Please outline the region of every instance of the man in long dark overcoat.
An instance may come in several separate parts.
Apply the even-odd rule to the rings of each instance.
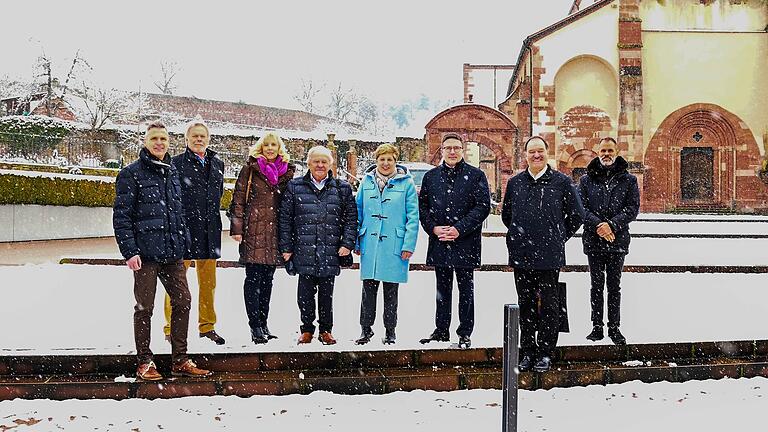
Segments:
[[[447,135],[443,140],[441,146],[443,161],[441,165],[429,171],[424,175],[419,197],[419,211],[421,226],[430,235],[426,263],[435,267],[436,281],[436,328],[429,337],[422,339],[421,343],[436,341],[449,341],[449,330],[451,319],[453,280],[455,272],[459,293],[459,316],[460,324],[457,330],[460,348],[469,348],[471,344],[470,337],[474,327],[474,269],[480,266],[481,252],[482,224],[490,212],[490,193],[486,176],[481,170],[468,164],[464,159],[465,145],[459,136]]]
[[[538,372],[543,372],[550,369],[560,329],[561,309],[558,287],[559,271],[565,264],[565,243],[581,226],[584,212],[578,194],[569,177],[552,169],[548,163],[548,144],[542,137],[534,136],[527,141],[524,148],[528,168],[509,179],[503,201],[502,220],[508,229],[507,240],[510,266],[514,267],[514,276],[520,310],[521,354],[519,368],[522,372],[532,368]]]

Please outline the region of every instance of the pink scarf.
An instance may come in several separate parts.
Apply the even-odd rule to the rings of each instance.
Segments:
[[[277,185],[279,177],[287,172],[288,164],[282,160],[281,156],[279,154],[275,161],[271,163],[267,161],[265,157],[258,157],[257,162],[261,171],[265,176],[269,183],[273,185]]]

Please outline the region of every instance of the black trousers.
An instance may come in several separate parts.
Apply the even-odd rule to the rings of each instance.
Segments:
[[[267,321],[269,312],[271,295],[273,286],[273,279],[276,267],[277,266],[250,263],[246,263],[246,276],[244,284],[244,297],[249,326],[252,332],[257,328],[262,328],[267,326]]]
[[[542,356],[552,356],[558,340],[560,323],[560,304],[558,292],[559,269],[549,270],[535,270],[514,268],[514,275],[520,310],[521,355]]]
[[[608,327],[619,327],[620,323],[620,303],[621,299],[620,286],[621,277],[625,256],[624,254],[609,253],[607,254],[598,254],[588,255],[588,261],[591,279],[591,290],[590,294],[591,304],[591,317],[593,325],[603,326],[604,296],[604,287],[607,286],[608,296],[607,300],[608,306]]]
[[[448,334],[451,322],[452,308],[452,297],[454,273],[455,272],[458,285],[459,295],[459,316],[460,324],[456,332],[460,336],[469,336],[472,334],[474,325],[474,293],[473,268],[463,268],[441,267],[436,266],[435,270],[437,286],[436,287],[436,330]]]
[[[297,299],[302,323],[300,327],[301,333],[305,332],[314,333],[315,329],[314,323],[316,315],[315,311],[317,310],[319,328],[320,332],[331,332],[333,325],[333,311],[332,307],[335,276],[323,277],[319,277],[308,275],[299,275]]]
[[[360,325],[363,327],[372,327],[375,321],[377,302],[377,294],[380,281],[369,279],[363,280],[360,316]],[[384,310],[384,324],[386,329],[394,329],[397,324],[398,294],[399,283],[383,282]]]

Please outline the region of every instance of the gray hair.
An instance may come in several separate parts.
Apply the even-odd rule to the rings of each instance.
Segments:
[[[326,157],[329,161],[330,164],[332,164],[334,160],[331,151],[326,147],[322,145],[316,145],[308,150],[306,162],[309,163],[313,157]]]

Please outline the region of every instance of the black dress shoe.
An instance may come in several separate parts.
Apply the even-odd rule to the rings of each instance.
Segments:
[[[429,337],[421,339],[419,343],[424,344],[434,341],[441,342],[446,342],[450,341],[449,332],[436,329],[432,333]]]
[[[370,341],[374,334],[374,333],[370,327],[363,327],[362,329],[361,336],[354,342],[358,345],[362,345],[366,344]]]
[[[265,337],[269,340],[274,339],[278,339],[278,337],[277,336],[272,334],[266,325],[262,327],[262,331]]]
[[[619,330],[619,327],[608,327],[608,335],[614,344],[622,346],[627,344],[626,339]]]
[[[530,355],[523,355],[523,356],[520,361],[518,366],[518,370],[521,372],[525,372],[530,370],[533,364],[533,357]]]
[[[471,346],[471,340],[469,336],[460,336],[459,338],[458,347],[461,349],[469,349]]]
[[[598,341],[603,339],[604,337],[603,325],[595,325],[593,328],[592,332],[588,335],[587,334],[586,339],[593,341]]]
[[[251,330],[252,341],[256,344],[266,344],[268,341],[268,339],[261,328],[258,327]]]
[[[552,361],[549,356],[541,356],[536,362],[533,367],[534,372],[542,373],[550,370]]]
[[[213,330],[210,330],[210,331],[202,333],[199,334],[200,338],[207,338],[211,340],[217,344],[217,345],[221,345],[225,344],[225,339],[219,335]]]
[[[396,340],[396,336],[395,329],[393,328],[387,328],[385,337],[382,339],[382,343],[385,344],[394,344]]]

